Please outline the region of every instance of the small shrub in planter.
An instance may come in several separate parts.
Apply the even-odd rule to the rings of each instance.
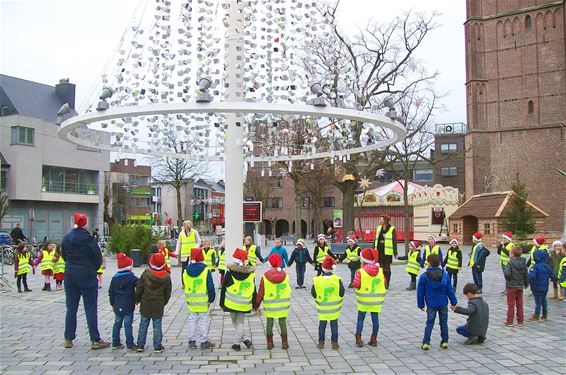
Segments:
[[[164,233],[152,231],[151,227],[144,225],[115,225],[111,227],[111,238],[109,244],[110,251],[114,253],[122,252],[129,256],[131,249],[138,249],[142,250],[142,258],[146,263],[151,251],[151,246],[156,243],[160,239],[165,239]]]

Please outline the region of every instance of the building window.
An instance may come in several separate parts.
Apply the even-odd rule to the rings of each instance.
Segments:
[[[335,197],[323,197],[323,207],[335,207],[336,203],[335,201]]]
[[[311,197],[303,197],[302,200],[302,207],[305,208],[309,208],[311,207],[310,198]]]
[[[268,208],[272,209],[283,208],[283,198],[281,197],[273,197],[268,200]]]
[[[530,15],[527,15],[525,18],[525,29],[531,29],[532,25],[532,21]]]
[[[441,144],[440,148],[441,153],[445,154],[446,153],[452,153],[457,152],[457,148],[458,148],[456,143],[447,143],[445,144]]]
[[[3,170],[1,171],[0,172],[0,191],[6,191],[7,189],[7,171]]]
[[[150,177],[146,176],[138,175],[129,175],[129,184],[132,185],[148,185]]]
[[[83,194],[96,195],[98,191],[98,171],[90,170],[85,170],[47,166],[43,166],[42,175],[42,191],[60,193]]]
[[[442,176],[446,177],[449,176],[457,176],[458,172],[458,171],[457,167],[443,167],[440,169],[441,175]]]
[[[459,230],[459,223],[454,223],[452,227],[452,230],[453,234],[457,234],[460,233]]]
[[[434,172],[433,169],[417,169],[415,170],[414,171],[414,181],[417,182],[432,182],[433,180],[433,176]]]
[[[533,114],[534,112],[534,102],[531,100],[529,100],[528,103],[528,114]]]
[[[12,144],[34,145],[34,128],[23,127],[19,126],[15,126],[11,128],[12,130]]]
[[[207,199],[208,197],[208,191],[207,189],[199,188],[194,188],[193,191],[194,197],[200,199]]]
[[[489,223],[484,223],[484,234],[491,234],[491,224]]]
[[[130,203],[130,207],[142,207],[146,208],[151,207],[151,199],[149,198],[135,197],[130,197],[129,201]]]

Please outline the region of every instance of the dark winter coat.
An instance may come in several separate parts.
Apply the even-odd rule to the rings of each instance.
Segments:
[[[224,282],[222,286],[220,298],[219,305],[225,312],[242,312],[240,311],[235,311],[225,306],[226,289],[234,284],[234,279],[241,281],[246,279],[249,275],[249,274],[254,272],[254,268],[248,265],[242,266],[232,263],[227,265],[227,271],[225,277]],[[252,302],[256,300],[257,293],[254,280],[254,289],[252,297]],[[244,312],[248,313],[252,310]]]
[[[465,326],[467,331],[471,336],[486,337],[486,333],[489,325],[489,305],[480,297],[478,297],[468,300],[468,308],[457,306],[454,312],[468,316],[467,322]]]
[[[65,283],[76,285],[83,287],[95,287],[98,285],[97,276],[97,271],[102,264],[102,255],[99,247],[94,237],[84,228],[75,228],[64,237],[61,245],[62,255],[65,260]]]
[[[448,300],[450,300],[451,305],[457,305],[457,299],[453,289],[449,281],[448,274],[439,267],[429,268],[419,277],[417,289],[417,304],[420,309],[426,307],[437,308],[446,307],[448,304]]]
[[[525,259],[521,257],[516,258],[511,258],[508,264],[503,267],[504,276],[506,280],[506,288],[520,289],[528,287],[529,283],[528,270]]]
[[[122,271],[115,274],[112,279],[108,290],[109,300],[115,314],[128,315],[134,312],[135,308],[135,288],[139,279],[130,271]]]
[[[474,264],[473,268],[477,271],[482,272],[485,270],[486,258],[490,255],[490,251],[482,244],[480,244],[477,248],[475,253],[474,256]]]
[[[215,288],[212,276],[212,274],[205,264],[201,262],[194,263],[189,263],[185,269],[185,271],[189,276],[193,277],[197,277],[203,272],[208,272],[207,277],[207,290],[208,302],[210,303],[214,302],[215,298]]]
[[[296,247],[293,251],[290,258],[288,265],[290,268],[293,262],[295,262],[298,264],[306,264],[307,262],[312,264],[313,262],[308,250],[306,247]]]
[[[533,255],[534,259],[536,263],[529,272],[528,277],[531,288],[533,295],[545,295],[548,293],[549,285],[549,279],[552,279],[553,281],[557,281],[557,277],[556,274],[545,260],[547,256],[547,252],[544,250],[536,250]]]
[[[170,273],[164,270],[157,271],[149,269],[146,269],[140,278],[136,287],[135,296],[135,300],[140,303],[140,313],[146,317],[153,318],[161,318],[164,314],[164,308],[170,299],[172,288]]]

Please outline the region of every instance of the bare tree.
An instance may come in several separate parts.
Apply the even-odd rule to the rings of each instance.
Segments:
[[[329,171],[327,163],[323,164],[321,163],[318,168],[314,169],[304,180],[301,187],[304,196],[309,198],[310,204],[314,211],[314,226],[313,230],[315,235],[318,233],[323,233],[323,221],[322,217],[323,197],[328,195],[332,189],[330,184],[328,182],[333,179]]]
[[[103,216],[104,222],[108,224],[109,227],[112,227],[116,220],[115,214],[112,208],[113,200],[113,189],[112,184],[111,177],[108,172],[105,176],[105,180],[103,196],[104,213]]]
[[[6,194],[0,193],[0,223],[4,217],[9,213],[11,208],[10,208],[8,196]]]

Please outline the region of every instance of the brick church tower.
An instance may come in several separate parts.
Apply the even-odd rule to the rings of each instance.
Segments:
[[[529,200],[548,213],[547,230],[553,232],[552,237],[559,237],[563,230],[566,213],[566,178],[558,173],[556,169],[566,170],[566,107],[565,0],[467,0],[467,19],[465,24],[467,116],[468,132],[465,138],[467,154],[466,161],[466,192],[467,198],[475,194],[509,190],[517,172],[529,191]]]

